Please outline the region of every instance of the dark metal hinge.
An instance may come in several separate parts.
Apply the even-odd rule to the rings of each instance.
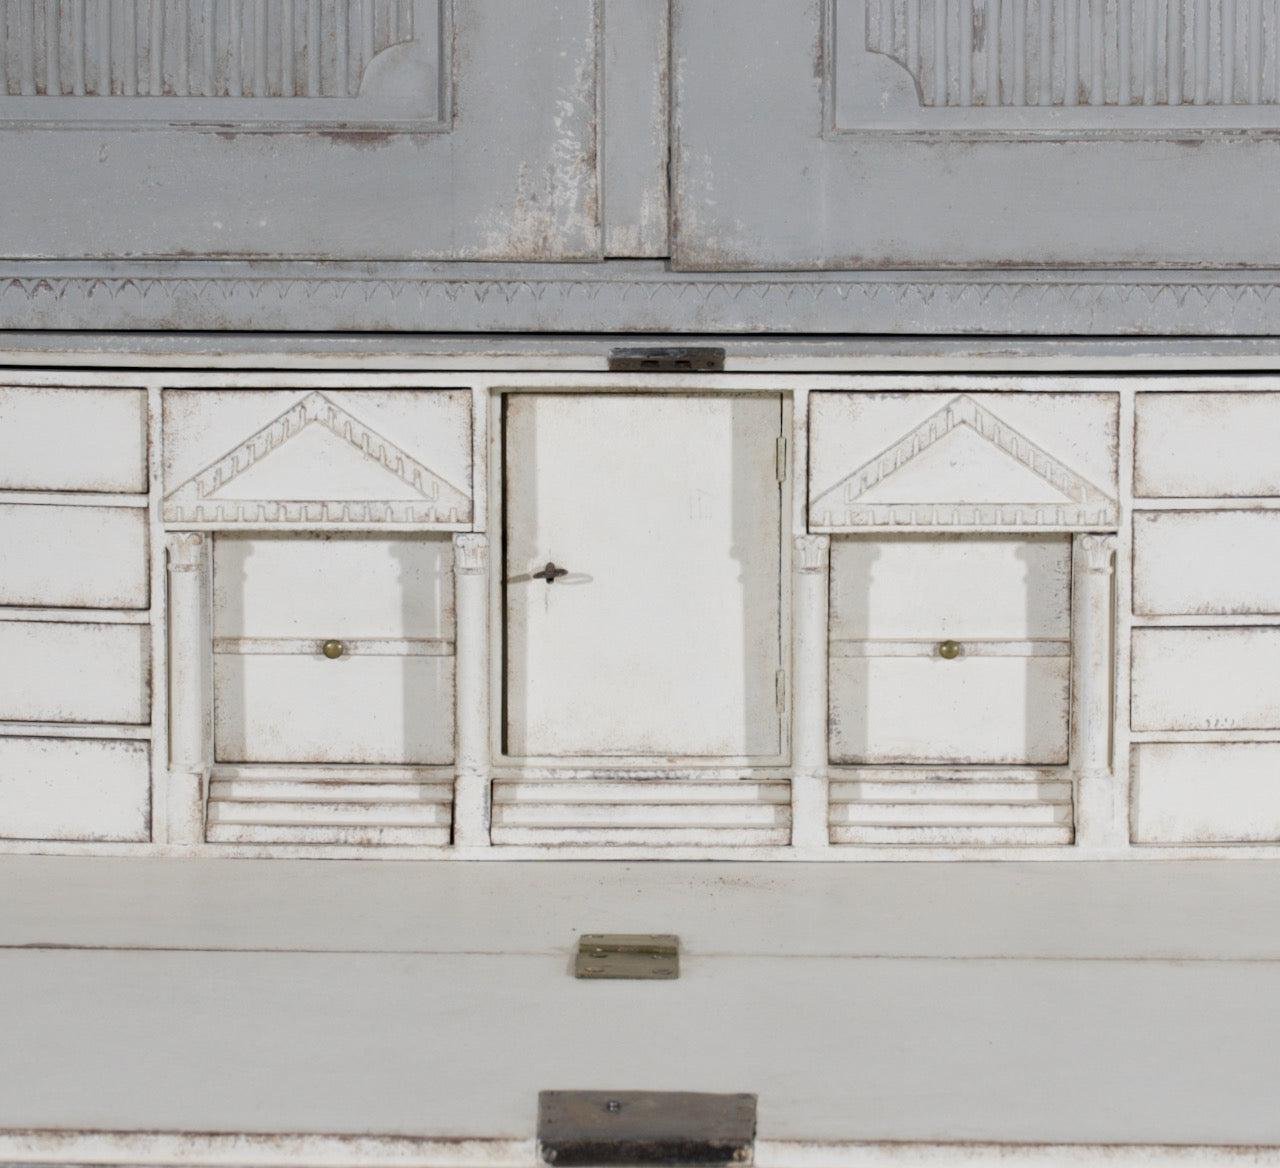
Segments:
[[[710,1094],[667,1092],[545,1091],[539,1095],[538,1145],[541,1161],[556,1168],[609,1168],[622,1165],[658,1168],[747,1165],[753,1164],[757,1114],[757,1097],[749,1094]]]
[[[615,348],[610,353],[608,367],[610,372],[646,372],[669,373],[694,372],[723,372],[725,364],[725,350],[721,347],[697,346],[680,347],[627,347]]]

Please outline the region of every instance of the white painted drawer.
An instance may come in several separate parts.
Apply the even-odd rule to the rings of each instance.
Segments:
[[[145,841],[150,838],[150,800],[149,743],[134,741],[13,737],[0,739],[0,839],[99,841],[104,842]]]
[[[1280,729],[1280,628],[1237,627],[1233,628],[1135,628],[1132,638],[1132,724],[1136,731]]]
[[[467,390],[325,390],[169,390],[164,393],[164,518],[172,523],[265,526],[280,524],[409,524],[465,530],[472,519],[471,393]]]
[[[1280,496],[1280,461],[1275,454],[1280,445],[1280,394],[1251,392],[1211,394],[1177,393],[1138,394],[1135,409],[1135,495],[1174,498]]]
[[[142,609],[149,604],[147,512],[142,508],[81,506],[0,504],[0,604],[4,605],[91,608]]]
[[[867,528],[1106,529],[1116,524],[1118,399],[1112,394],[994,393],[860,393],[818,392],[810,396],[810,454],[809,517],[811,531],[854,531]]]
[[[0,720],[142,724],[149,721],[150,681],[149,625],[11,621],[0,622]]]
[[[833,539],[831,552],[830,667],[830,756],[834,763],[1065,764],[1070,676],[1069,612],[1071,545],[1066,536],[888,536]],[[957,641],[961,655],[949,661],[938,654],[941,642]]]
[[[0,386],[0,489],[136,493],[147,491],[147,415],[145,391],[128,389],[83,389]]]
[[[1280,743],[1141,743],[1134,746],[1132,768],[1132,836],[1135,843],[1163,844],[1268,843],[1280,842]]]
[[[1280,613],[1280,511],[1205,511],[1201,512],[1139,512],[1134,515],[1134,606],[1139,615],[1239,615]]]

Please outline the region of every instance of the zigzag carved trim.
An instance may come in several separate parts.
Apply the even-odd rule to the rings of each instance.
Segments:
[[[193,486],[196,500],[209,499],[220,489],[286,443],[312,423],[317,422],[365,456],[378,463],[435,506],[430,509],[432,514],[459,514],[470,507],[468,495],[317,391],[312,391],[279,416],[248,437],[232,450],[169,492],[167,498],[171,500],[180,495],[191,496]],[[238,506],[234,501],[227,501],[233,509]]]
[[[883,509],[876,506],[854,506],[857,500],[878,484],[883,482],[957,428],[966,426],[1077,504],[1078,508],[1055,508],[1061,511],[1092,511],[1098,515],[1114,510],[1114,500],[969,396],[961,393],[898,440],[823,493],[814,503],[814,510],[830,512],[834,495],[839,497],[851,515],[861,513],[855,524],[861,526],[878,521],[867,518],[866,513]],[[1044,511],[1055,509],[1054,505],[1016,504],[1021,509]],[[954,507],[944,506],[945,511],[955,511]]]

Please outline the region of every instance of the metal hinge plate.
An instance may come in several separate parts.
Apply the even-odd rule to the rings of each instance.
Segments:
[[[757,1104],[756,1095],[660,1092],[546,1091],[539,1095],[538,1144],[542,1162],[561,1168],[605,1167],[617,1165],[659,1166],[677,1168],[711,1165],[752,1165],[754,1156]]]
[[[629,934],[594,934],[580,936],[575,965],[575,977],[585,979],[671,980],[679,977],[679,938],[673,935]]]
[[[610,372],[650,372],[671,373],[694,372],[723,372],[725,363],[725,350],[719,347],[701,346],[686,346],[682,347],[623,347],[613,349],[610,353],[608,367]]]

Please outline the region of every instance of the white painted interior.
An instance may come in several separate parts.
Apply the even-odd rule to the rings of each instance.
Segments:
[[[253,371],[13,369],[4,400],[31,426],[65,424],[67,402],[94,403],[100,491],[56,467],[15,480],[0,499],[18,554],[5,558],[0,635],[25,671],[7,671],[0,725],[2,739],[152,743],[148,828],[123,793],[114,826],[82,831],[90,802],[51,761],[13,797],[29,807],[51,792],[33,833],[4,830],[3,850],[205,851],[216,855],[525,857],[582,855],[797,859],[1261,855],[1280,844],[1263,772],[1250,763],[1218,828],[1181,778],[1138,761],[1135,745],[1170,741],[1232,766],[1231,746],[1280,741],[1265,672],[1274,626],[1265,555],[1275,501],[1249,460],[1272,382],[1244,375],[1049,376],[1032,372],[916,375],[767,371],[749,360],[741,373],[671,376],[466,369]],[[1232,471],[1172,483],[1162,442],[1191,449],[1187,418],[1217,420],[1244,452]],[[543,704],[535,718],[509,702],[507,608],[533,632],[528,684],[511,692]],[[513,716],[539,728],[538,754],[501,749]],[[570,577],[510,583],[554,559]],[[149,469],[149,493],[133,496],[128,466]],[[849,597],[864,594],[876,623],[860,619]],[[1018,560],[1017,549],[1046,549],[1044,563]],[[336,661],[318,651],[328,638],[344,642]],[[944,639],[960,644],[954,660],[936,653]],[[973,548],[1008,550],[987,563]]]

